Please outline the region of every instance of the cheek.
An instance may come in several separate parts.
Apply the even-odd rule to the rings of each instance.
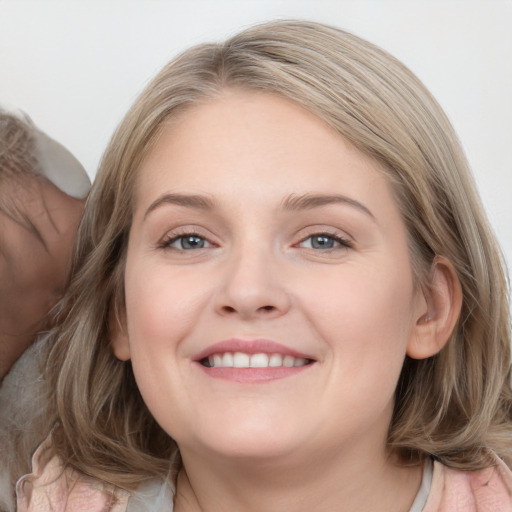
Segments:
[[[201,321],[200,317],[207,308],[211,295],[211,290],[207,278],[199,272],[154,265],[138,266],[127,260],[125,284],[128,340],[132,365],[136,381],[141,394],[151,413],[166,432],[174,438],[179,439],[181,433],[190,431],[190,423],[196,414],[200,398],[188,373],[190,363],[187,358],[185,342]]]
[[[350,421],[343,418],[347,410],[353,411],[354,419],[363,418],[370,424],[374,415],[390,414],[397,382],[402,368],[411,331],[412,283],[401,273],[389,268],[387,272],[373,271],[366,266],[366,273],[347,272],[339,279],[328,281],[322,288],[322,302],[308,296],[308,303],[303,305],[303,310],[308,312],[308,320],[328,346],[326,362],[329,368],[330,385],[326,384],[326,389],[331,389],[333,394],[325,398],[325,408],[333,401],[345,405],[331,421]]]
[[[204,309],[208,298],[208,287],[204,277],[196,273],[169,267],[147,264],[143,266],[129,260],[127,264],[125,276],[126,305],[128,328],[131,348],[136,349],[140,341],[144,340],[144,349],[150,342],[153,346],[166,345],[176,346],[194,327],[198,317]]]
[[[303,289],[303,310],[323,338],[328,341],[333,350],[342,350],[346,355],[350,354],[354,357],[377,360],[390,359],[394,353],[399,359],[404,355],[412,323],[413,290],[412,279],[395,266],[381,266],[369,267],[346,266],[340,268],[338,273],[322,279],[310,279]]]

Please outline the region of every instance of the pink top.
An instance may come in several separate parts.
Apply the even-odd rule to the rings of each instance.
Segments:
[[[51,441],[50,437],[39,446],[32,459],[32,473],[21,478],[18,482],[16,488],[18,512],[124,512],[130,495],[126,491],[85,476],[70,468],[64,469],[58,457],[52,456],[50,451]]]
[[[131,494],[113,486],[85,476],[69,468],[64,468],[58,458],[49,452],[50,441],[48,438],[37,450],[33,458],[33,472],[21,478],[17,485],[17,512],[126,512]],[[512,512],[512,471],[498,458],[495,467],[473,472],[465,472],[453,470],[435,461],[430,492],[422,512]],[[146,505],[142,508],[149,511],[155,509],[144,499]],[[172,511],[172,497],[165,508]]]
[[[512,512],[512,471],[496,456],[496,466],[473,472],[465,472],[451,469],[435,461],[431,489],[426,503],[422,512]]]

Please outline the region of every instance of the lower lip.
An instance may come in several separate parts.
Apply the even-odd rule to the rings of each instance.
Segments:
[[[260,383],[278,380],[298,374],[311,367],[313,363],[297,367],[276,367],[254,368],[245,368],[223,367],[213,368],[204,366],[198,362],[196,363],[203,372],[210,377],[240,383]]]

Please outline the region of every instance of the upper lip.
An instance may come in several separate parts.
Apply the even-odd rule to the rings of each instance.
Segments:
[[[240,352],[251,354],[259,353],[289,355],[296,358],[313,359],[311,356],[271,340],[258,338],[259,339],[243,339],[234,338],[221,341],[207,347],[192,358],[197,361],[207,358],[215,354],[231,352],[231,353]]]

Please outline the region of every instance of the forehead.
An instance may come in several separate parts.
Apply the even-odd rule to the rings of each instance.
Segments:
[[[158,137],[139,169],[136,190],[136,198],[146,196],[165,182],[167,187],[192,187],[206,193],[212,193],[221,187],[235,189],[249,183],[256,172],[257,178],[252,185],[269,193],[269,182],[290,190],[294,182],[310,189],[316,187],[327,188],[351,176],[367,179],[352,180],[351,186],[367,186],[376,180],[387,186],[382,167],[377,161],[359,151],[324,121],[294,102],[274,94],[241,90],[226,90],[218,97],[191,107],[163,125]]]

